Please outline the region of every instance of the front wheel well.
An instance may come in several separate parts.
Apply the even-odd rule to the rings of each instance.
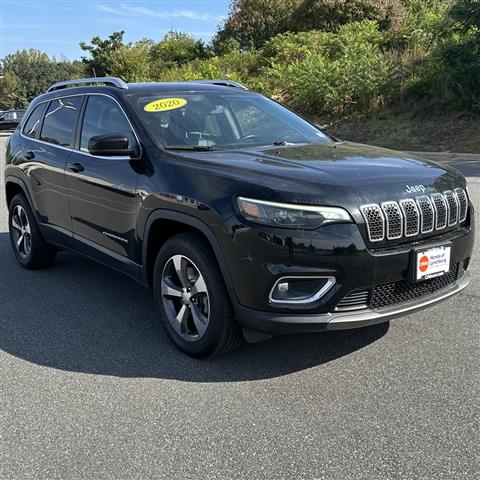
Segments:
[[[166,241],[177,234],[190,232],[202,236],[210,247],[211,248],[210,242],[206,235],[199,229],[179,221],[168,219],[158,219],[153,222],[148,232],[148,236],[144,239],[147,243],[145,263],[146,273],[148,285],[152,288],[153,282],[153,274],[156,258],[159,251]]]

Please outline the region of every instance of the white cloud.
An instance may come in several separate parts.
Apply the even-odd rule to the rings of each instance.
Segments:
[[[221,21],[223,17],[186,9],[178,10],[152,10],[152,9],[140,6],[133,6],[123,3],[122,3],[116,8],[105,5],[99,5],[97,8],[98,10],[112,14],[123,16],[150,17],[166,20],[167,21],[180,18],[184,18],[198,21],[211,22],[215,21],[216,22]]]

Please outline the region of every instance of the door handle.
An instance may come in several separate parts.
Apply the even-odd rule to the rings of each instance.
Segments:
[[[34,152],[30,150],[25,153],[24,158],[26,160],[33,160],[35,158],[35,154]]]
[[[76,162],[77,163],[69,164],[67,165],[67,169],[75,173],[79,173],[84,171],[85,170],[83,166],[80,163]]]

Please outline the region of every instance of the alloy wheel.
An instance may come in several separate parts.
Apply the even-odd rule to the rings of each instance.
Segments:
[[[30,255],[32,243],[31,236],[31,229],[27,214],[25,210],[21,205],[16,205],[14,209],[11,220],[12,232],[16,247],[18,253],[22,259],[26,259]]]
[[[183,339],[189,341],[197,341],[204,335],[208,326],[210,313],[208,290],[203,275],[193,261],[183,255],[173,255],[166,263],[162,273],[161,293],[164,308],[168,319],[174,331]]]

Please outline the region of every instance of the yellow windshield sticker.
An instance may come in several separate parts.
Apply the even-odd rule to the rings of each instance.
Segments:
[[[166,98],[162,99],[158,99],[148,104],[143,109],[148,112],[161,112],[176,109],[181,107],[187,104],[187,100],[182,98]]]

